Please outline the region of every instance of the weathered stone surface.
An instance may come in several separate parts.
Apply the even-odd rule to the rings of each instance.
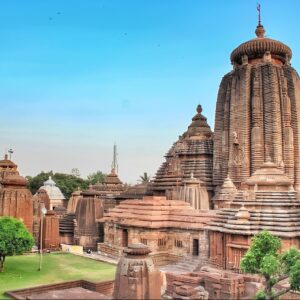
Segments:
[[[43,249],[59,249],[60,242],[59,231],[59,220],[58,218],[53,211],[48,211],[43,219],[44,224],[43,225],[43,233],[42,237],[43,245]]]
[[[208,245],[207,234],[203,227],[215,216],[213,212],[209,210],[196,210],[187,203],[183,201],[175,200],[168,200],[164,197],[153,196],[143,197],[143,200],[128,200],[124,201],[119,205],[105,213],[103,218],[99,220],[104,226],[105,239],[103,244],[98,244],[98,250],[109,255],[119,256],[124,248],[129,244],[140,242],[146,244],[151,249],[154,261],[156,265],[162,265],[178,259],[181,255],[195,251],[195,255],[202,256],[207,258],[208,252]]]
[[[221,267],[234,270],[239,270],[240,261],[250,245],[252,236],[262,230],[266,229],[277,236],[281,237],[283,241],[283,249],[289,248],[293,245],[300,248],[300,202],[290,180],[278,166],[271,162],[267,162],[248,179],[243,184],[243,190],[238,191],[235,196],[231,201],[224,202],[221,206],[226,208],[216,212],[217,218],[210,222],[208,228],[210,232],[210,256],[211,262]]]
[[[27,228],[32,234],[33,231],[33,198],[31,192],[27,188],[27,181],[24,177],[20,176],[16,165],[8,159],[6,155],[4,160],[0,161],[0,216],[9,216],[17,218],[22,220]]]
[[[79,200],[82,192],[78,187],[77,190],[73,192],[68,202],[67,211],[67,213],[71,214],[75,214],[78,200]]]
[[[74,238],[76,244],[84,246],[85,248],[96,249],[97,242],[100,242],[101,238],[100,233],[100,228],[99,224],[96,220],[101,218],[103,215],[103,201],[99,197],[99,192],[95,191],[91,185],[88,190],[81,193],[82,197],[78,200],[75,214],[76,218],[76,223],[74,233]]]
[[[202,181],[201,186],[206,188],[210,199],[214,191],[213,190],[212,180],[213,146],[212,131],[207,123],[207,119],[202,114],[202,108],[200,104],[197,108],[197,114],[193,117],[192,122],[185,133],[175,142],[165,157],[166,161],[161,166],[157,172],[153,184],[152,189],[155,195],[162,195],[167,197],[167,199],[179,199],[178,192],[179,187],[184,186],[184,181],[189,179],[192,176]],[[206,198],[203,202],[207,202]],[[206,203],[203,207],[206,207]]]
[[[300,190],[300,162],[299,158],[300,150],[299,128],[300,124],[300,87],[298,73],[290,66],[291,50],[280,42],[266,38],[261,33],[257,38],[241,45],[232,52],[231,59],[234,64],[234,70],[224,76],[220,86],[217,103],[215,119],[214,150],[214,161],[213,184],[220,186],[228,174],[237,187],[254,173],[268,158],[277,165],[281,165],[289,178],[290,178],[295,189]],[[242,61],[241,57],[246,55],[247,59]],[[259,33],[264,28],[260,24]]]
[[[120,260],[118,264],[115,280],[113,299],[160,299],[161,289],[161,280],[159,271],[155,270],[153,262],[149,256],[150,250],[145,244],[130,244],[124,251],[125,255]]]
[[[42,209],[44,206],[47,210],[50,210],[50,200],[48,195],[46,191],[42,189],[40,189],[33,197],[33,235],[35,239],[37,246],[40,242],[39,237],[40,233],[40,229],[42,213]]]
[[[221,299],[219,300],[228,299],[242,299],[245,295],[245,284],[244,275],[236,274],[230,272],[219,270],[207,267],[203,267],[198,273],[175,274],[167,273],[166,276],[167,285],[165,294],[172,297],[172,299]],[[198,298],[194,297],[197,292],[198,294]],[[201,290],[196,288],[201,287]]]
[[[241,259],[249,247],[253,235],[264,229],[282,238],[283,242],[283,249],[293,246],[300,247],[300,203],[297,193],[300,187],[300,138],[299,134],[300,124],[300,82],[298,74],[290,65],[291,51],[288,47],[280,42],[264,37],[264,28],[260,23],[256,31],[257,37],[241,45],[231,53],[231,60],[234,66],[233,71],[224,76],[219,89],[215,118],[213,183],[217,186],[216,194],[213,200],[216,208],[221,210],[217,212],[217,218],[211,221],[208,227],[210,239],[210,262],[219,267],[239,271]]]

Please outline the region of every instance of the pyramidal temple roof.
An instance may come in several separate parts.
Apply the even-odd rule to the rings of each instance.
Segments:
[[[178,200],[168,200],[164,197],[146,196],[141,200],[127,200],[123,201],[117,206],[109,210],[109,212],[104,214],[103,218],[98,221],[103,222],[109,222],[136,227],[159,228],[178,228],[196,230],[203,229],[206,224],[213,219],[215,214],[214,211],[208,210],[201,210],[203,211],[196,210],[190,206],[187,202]]]
[[[155,191],[163,191],[182,184],[183,180],[190,178],[192,172],[196,178],[202,180],[205,186],[211,189],[212,174],[213,138],[213,133],[207,122],[207,118],[202,115],[202,108],[199,104],[196,109],[197,113],[192,119],[192,121],[188,128],[172,146],[165,156],[166,160],[161,166],[157,172],[153,184],[152,189]]]

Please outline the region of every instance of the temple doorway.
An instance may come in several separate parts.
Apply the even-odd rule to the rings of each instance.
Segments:
[[[123,229],[122,234],[122,246],[124,247],[128,247],[128,231],[127,229]]]
[[[197,239],[193,239],[193,256],[199,256],[199,240]]]

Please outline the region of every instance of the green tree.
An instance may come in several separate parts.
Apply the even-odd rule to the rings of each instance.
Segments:
[[[29,189],[31,190],[32,194],[35,194],[40,187],[44,185],[42,184],[51,176],[54,181],[66,198],[67,199],[69,199],[73,191],[77,189],[78,187],[82,190],[86,189],[88,186],[88,182],[85,180],[79,177],[70,174],[58,173],[53,173],[53,171],[48,172],[44,172],[42,171],[41,173],[33,177],[27,176],[26,178],[28,179],[29,183]]]
[[[4,272],[4,265],[6,256],[10,256],[23,253],[31,249],[34,244],[34,239],[25,226],[23,222],[17,219],[10,217],[0,217],[0,272]]]
[[[145,172],[144,171],[143,175],[140,176],[138,181],[142,183],[146,183],[150,182],[151,176],[147,174],[149,173]]]
[[[87,176],[87,180],[86,181],[88,185],[91,184],[96,184],[98,182],[103,183],[105,179],[106,175],[107,174],[102,173],[101,171],[97,171],[97,172],[91,174]]]
[[[276,299],[290,290],[300,291],[300,251],[295,248],[290,249],[281,254],[279,252],[281,245],[281,240],[277,237],[264,230],[253,237],[250,247],[241,261],[241,270],[247,273],[258,274],[265,278],[265,287],[263,291],[259,291],[256,296],[256,299],[263,300],[271,300]],[[289,278],[290,287],[277,292],[273,289],[274,285],[286,278]]]
[[[28,186],[32,194],[35,194],[37,191],[43,184],[47,179],[48,181],[49,176],[52,176],[53,178],[53,171],[47,172],[42,171],[42,172],[37,175],[32,177],[30,176],[26,176],[27,179],[29,183]]]
[[[82,190],[83,190],[87,189],[88,185],[88,183],[84,179],[77,177],[73,175],[61,173],[55,173],[52,178],[56,183],[56,184],[64,195],[66,199],[69,199],[71,195],[78,187]]]

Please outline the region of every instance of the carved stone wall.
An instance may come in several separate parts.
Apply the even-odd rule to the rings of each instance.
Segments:
[[[151,252],[148,247],[142,244],[133,244],[124,250],[125,255],[121,258],[118,264],[115,280],[113,299],[160,299],[161,289],[161,280],[159,271],[155,270],[152,259],[147,255]]]
[[[223,77],[219,90],[215,118],[214,153],[214,162],[213,183],[220,186],[228,174],[238,187],[245,180],[249,177],[269,158],[274,163],[282,165],[287,175],[293,182],[294,187],[298,190],[300,186],[300,162],[299,158],[300,144],[299,134],[300,124],[300,89],[299,78],[296,71],[288,64],[285,65],[267,61],[236,66],[233,71]]]
[[[44,224],[43,225],[43,249],[59,249],[60,242],[59,231],[59,219],[55,214],[53,211],[48,211],[43,220]]]

